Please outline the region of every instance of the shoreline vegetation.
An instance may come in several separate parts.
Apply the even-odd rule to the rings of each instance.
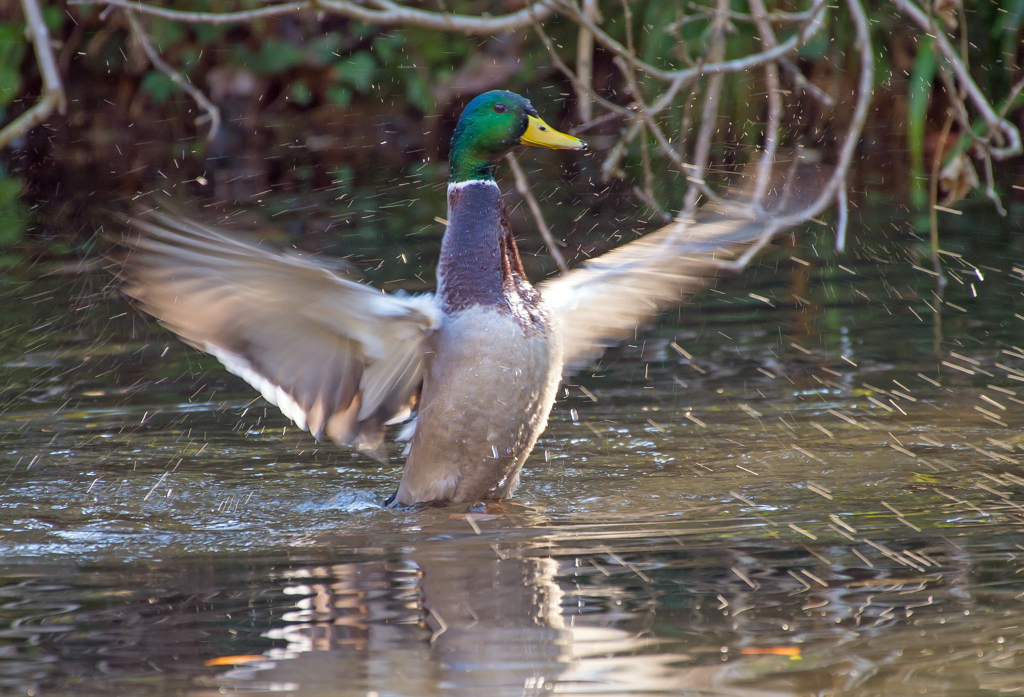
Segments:
[[[704,4],[663,0],[436,3],[413,7],[380,0],[361,5],[341,0],[268,4],[182,0],[164,5],[92,0],[50,5],[25,0],[0,6],[0,143],[6,143],[0,187],[0,256],[8,267],[40,259],[88,257],[104,249],[96,221],[144,196],[169,197],[231,216],[243,209],[259,211],[262,228],[280,221],[290,243],[345,252],[339,234],[398,240],[411,232],[386,223],[361,232],[358,211],[376,187],[389,199],[403,186],[410,195],[387,202],[424,231],[443,189],[448,142],[460,106],[479,92],[498,87],[522,91],[553,116],[553,126],[587,138],[593,154],[574,163],[552,155],[512,166],[522,235],[553,226],[568,258],[585,249],[566,237],[586,233],[603,216],[638,232],[690,215],[702,202],[716,201],[743,182],[752,216],[787,159],[821,160],[830,173],[815,201],[767,230],[763,242],[810,219],[828,224],[841,251],[850,210],[879,201],[908,206],[919,232],[930,234],[931,266],[941,275],[938,215],[959,213],[962,198],[975,197],[1001,214],[1024,195],[1020,137],[1024,86],[1020,64],[1024,1],[913,3],[909,0],[839,3],[747,0]],[[761,249],[757,244],[734,267],[745,265]],[[560,193],[544,180],[561,177]],[[314,211],[303,221],[300,207]]]

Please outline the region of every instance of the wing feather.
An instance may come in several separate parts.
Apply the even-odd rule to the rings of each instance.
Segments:
[[[247,381],[297,425],[321,439],[324,435],[382,458],[383,425],[408,417],[421,383],[426,339],[443,319],[433,296],[402,297],[385,293],[339,275],[316,259],[273,250],[183,217],[155,212],[129,219],[135,234],[125,242],[131,251],[123,267],[124,291],[185,341],[219,359],[229,371]]]
[[[611,345],[634,334],[636,327],[649,320],[663,309],[683,302],[687,296],[709,285],[719,273],[719,262],[731,259],[762,236],[768,221],[737,214],[739,207],[723,205],[701,209],[695,221],[678,220],[657,231],[586,262],[566,273],[539,284],[545,300],[560,324],[563,334],[564,374],[569,375],[594,361]],[[816,191],[815,180],[824,181],[817,168],[804,167],[790,176],[789,183],[772,190],[765,202],[766,215],[784,215],[805,205]]]

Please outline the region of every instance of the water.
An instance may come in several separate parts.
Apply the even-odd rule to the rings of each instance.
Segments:
[[[462,505],[407,511],[379,507],[401,478],[400,456],[387,467],[303,435],[236,379],[129,309],[103,274],[75,275],[42,268],[3,279],[0,416],[0,688],[2,694],[209,695],[235,691],[300,695],[912,695],[994,695],[1024,693],[1024,471],[1024,353],[1022,287],[1011,224],[976,218],[943,233],[952,275],[940,305],[914,238],[884,218],[864,224],[851,256],[816,262],[831,242],[820,228],[648,329],[566,386],[513,499],[486,507]]]

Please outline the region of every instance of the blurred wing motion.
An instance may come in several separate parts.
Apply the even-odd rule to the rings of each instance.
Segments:
[[[337,442],[352,445],[379,458],[385,456],[382,444],[384,425],[406,419],[414,405],[422,379],[425,338],[441,324],[442,315],[433,296],[397,297],[342,277],[310,258],[261,248],[210,227],[182,218],[160,213],[151,213],[129,220],[136,235],[126,242],[131,252],[124,266],[125,292],[139,302],[143,308],[192,345],[217,357],[229,371],[246,380],[299,426],[320,439],[325,433]]]
[[[689,295],[708,285],[718,273],[718,262],[733,258],[758,239],[765,229],[766,221],[730,214],[727,207],[705,206],[694,221],[677,221],[657,231],[586,262],[569,272],[541,283],[539,287],[547,303],[561,323],[563,332],[564,374],[569,375],[588,365],[617,341],[633,336],[636,327],[666,308],[681,302]],[[770,215],[784,215],[806,203],[815,186],[808,186],[797,192],[790,187],[771,195],[764,203]]]

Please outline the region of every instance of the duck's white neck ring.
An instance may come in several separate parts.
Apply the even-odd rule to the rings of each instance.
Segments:
[[[448,192],[457,191],[470,186],[476,185],[493,187],[497,189],[498,187],[496,182],[492,179],[483,179],[479,180],[469,180],[458,182],[452,182],[448,184]]]

